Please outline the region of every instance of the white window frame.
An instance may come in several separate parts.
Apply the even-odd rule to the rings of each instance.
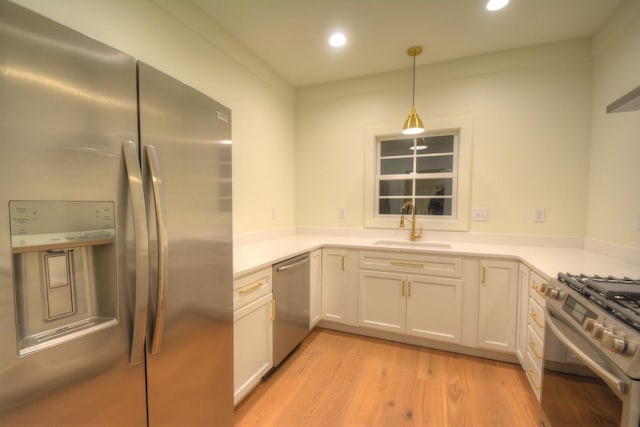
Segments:
[[[452,202],[452,216],[438,216],[432,215],[426,216],[418,215],[416,219],[419,226],[427,230],[458,231],[468,231],[470,215],[472,137],[472,118],[468,116],[437,120],[425,121],[425,132],[417,137],[447,134],[457,134],[457,158],[454,158],[454,169],[456,173],[453,179],[455,189],[451,192],[457,196]],[[400,215],[378,215],[379,169],[379,140],[409,138],[414,137],[400,134],[397,124],[392,126],[380,126],[367,128],[365,134],[365,217],[364,222],[366,228],[386,228],[393,229],[398,228]]]

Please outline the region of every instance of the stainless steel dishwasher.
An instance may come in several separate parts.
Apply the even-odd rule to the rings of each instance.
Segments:
[[[306,253],[273,265],[273,294],[275,302],[275,318],[273,326],[273,355],[274,369],[305,337],[309,331],[309,310],[310,304],[309,297],[310,259],[309,254]]]

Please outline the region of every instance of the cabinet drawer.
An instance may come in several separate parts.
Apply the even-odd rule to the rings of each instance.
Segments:
[[[530,352],[527,352],[526,359],[526,365],[525,370],[527,378],[538,401],[540,401],[541,386],[542,380],[542,376],[540,366],[535,362],[534,357]]]
[[[421,274],[433,276],[460,278],[462,275],[462,258],[458,257],[414,254],[381,252],[373,252],[362,251],[359,256],[359,265],[360,269],[379,270],[412,274]]]
[[[529,299],[529,305],[528,322],[530,326],[537,334],[541,339],[544,337],[545,329],[545,315],[544,311],[538,303],[532,298]]]
[[[547,281],[542,278],[541,276],[533,271],[532,270],[530,274],[529,285],[529,291],[530,297],[536,301],[543,308],[545,304],[543,295],[540,290],[543,284],[547,285]]]
[[[234,290],[233,303],[234,311],[247,305],[265,295],[271,293],[272,289],[272,272],[271,267],[246,276],[234,280]]]
[[[543,359],[544,359],[544,351],[543,342],[540,336],[535,332],[531,326],[529,326],[527,336],[527,346],[526,351],[529,356],[536,366],[538,372],[541,372]]]

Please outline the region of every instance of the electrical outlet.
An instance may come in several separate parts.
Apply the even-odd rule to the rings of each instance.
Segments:
[[[488,221],[488,208],[473,208],[472,211],[472,220],[475,221]]]
[[[272,208],[272,220],[277,220],[278,218],[278,213],[277,208],[273,207],[275,208]]]
[[[539,222],[537,223],[545,222],[545,209],[543,208],[534,208],[533,219],[534,222]]]
[[[344,207],[340,207],[338,210],[338,218],[340,219],[344,219],[345,217],[345,209]]]

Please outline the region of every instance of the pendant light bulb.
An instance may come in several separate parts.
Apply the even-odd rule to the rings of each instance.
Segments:
[[[414,46],[409,48],[407,52],[408,55],[413,57],[413,76],[412,99],[412,107],[410,111],[409,115],[404,124],[402,129],[402,133],[409,135],[418,134],[424,132],[424,126],[422,121],[418,115],[415,108],[415,57],[422,53],[422,47],[418,46]]]

